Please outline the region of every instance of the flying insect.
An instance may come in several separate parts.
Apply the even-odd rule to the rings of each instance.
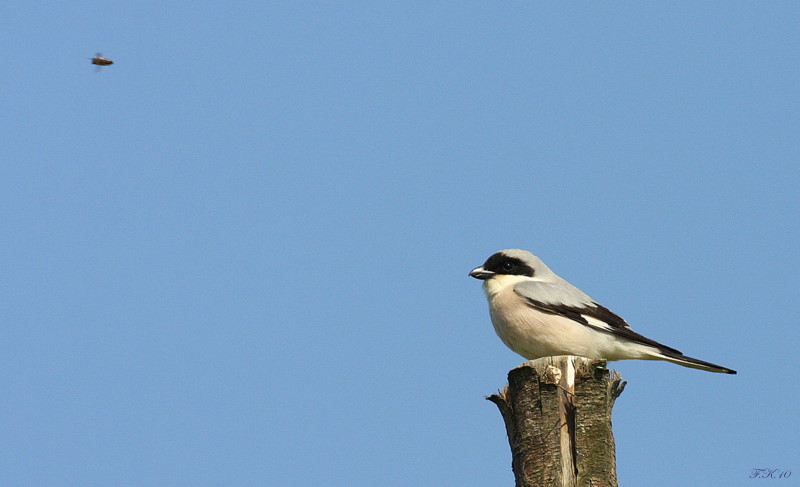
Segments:
[[[98,66],[98,67],[112,65],[113,61],[109,59],[102,57],[102,53],[96,53],[96,56],[93,58],[91,58],[91,63]]]

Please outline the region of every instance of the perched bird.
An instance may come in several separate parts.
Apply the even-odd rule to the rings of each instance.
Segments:
[[[626,359],[665,360],[684,366],[718,373],[737,374],[734,370],[686,356],[677,350],[635,333],[624,320],[557,275],[537,257],[525,250],[508,249],[494,253],[483,265],[472,270],[470,276],[484,281],[483,286],[489,305],[491,319],[497,334],[510,349],[528,359],[560,355],[572,355],[595,359],[618,360]]]

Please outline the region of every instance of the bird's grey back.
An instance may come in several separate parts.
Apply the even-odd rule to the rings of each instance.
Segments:
[[[500,252],[510,257],[520,259],[535,270],[532,280],[528,280],[518,283],[514,289],[520,296],[548,304],[561,304],[570,307],[580,308],[593,305],[594,301],[586,294],[556,274],[539,258],[529,251],[518,249],[507,249]]]

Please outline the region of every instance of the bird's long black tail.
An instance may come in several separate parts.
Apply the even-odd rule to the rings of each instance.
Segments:
[[[687,367],[718,373],[737,374],[737,371],[711,363],[683,355],[679,353],[673,353],[669,351],[660,350],[660,355],[662,359]]]

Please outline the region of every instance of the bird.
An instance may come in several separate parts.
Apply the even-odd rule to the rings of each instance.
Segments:
[[[496,333],[508,348],[529,360],[558,355],[572,355],[592,359],[617,360],[632,359],[668,361],[683,366],[717,373],[736,374],[735,370],[683,355],[680,351],[662,344],[633,331],[626,321],[553,272],[542,260],[529,251],[518,249],[507,249],[493,253],[484,264],[470,271],[469,276],[483,281],[483,287],[489,306],[490,316]]]

